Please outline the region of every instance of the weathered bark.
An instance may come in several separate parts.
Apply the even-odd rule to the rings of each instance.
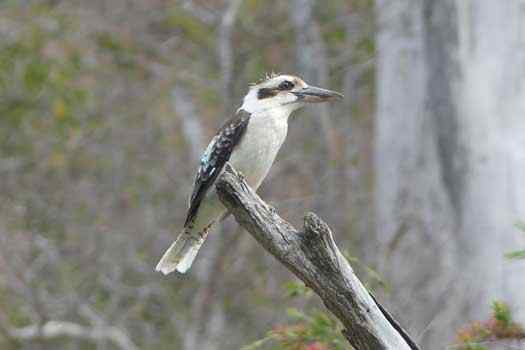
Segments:
[[[306,214],[304,222],[304,232],[300,232],[279,216],[275,210],[262,201],[239,174],[228,163],[224,172],[217,181],[216,188],[221,201],[229,209],[241,226],[245,229],[267,250],[308,286],[320,296],[326,306],[342,323],[345,328],[344,334],[353,347],[360,350],[373,349],[417,349],[417,347],[400,327],[376,301],[357,278],[348,262],[340,252],[335,243],[331,232],[327,225],[312,213]]]

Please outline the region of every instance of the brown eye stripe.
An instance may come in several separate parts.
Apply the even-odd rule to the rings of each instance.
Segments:
[[[275,96],[278,92],[278,90],[274,89],[266,88],[262,88],[258,91],[257,95],[258,99],[263,99]]]
[[[282,82],[275,88],[262,88],[258,91],[257,96],[259,100],[275,96],[280,91],[285,91],[293,89],[297,83],[296,81],[292,81],[286,80]]]

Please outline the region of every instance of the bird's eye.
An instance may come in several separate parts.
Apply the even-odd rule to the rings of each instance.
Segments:
[[[291,90],[294,86],[294,84],[290,81],[284,81],[278,86],[279,90]]]

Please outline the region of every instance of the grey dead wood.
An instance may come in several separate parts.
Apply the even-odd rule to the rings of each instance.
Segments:
[[[227,163],[216,184],[217,193],[222,202],[234,216],[240,225],[244,228],[267,250],[318,295],[326,306],[341,322],[344,327],[343,333],[354,349],[363,350],[394,349],[398,350],[411,349],[420,349],[392,317],[374,298],[355,275],[350,265],[336,246],[330,228],[313,213],[308,213],[304,219],[304,231],[299,231],[283,219],[251,189],[242,176]]]

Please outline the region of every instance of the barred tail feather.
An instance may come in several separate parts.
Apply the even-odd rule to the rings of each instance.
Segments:
[[[205,239],[205,235],[193,234],[184,230],[176,240],[163,255],[156,267],[156,271],[159,271],[166,275],[176,270],[181,273],[187,272],[191,266],[195,258]]]

